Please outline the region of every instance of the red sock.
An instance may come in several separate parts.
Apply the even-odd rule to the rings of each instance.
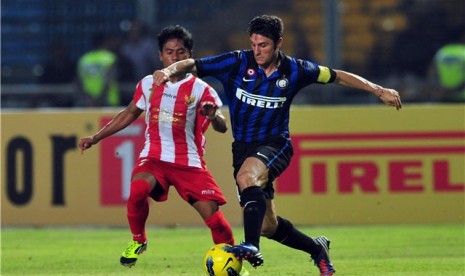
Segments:
[[[205,224],[211,229],[212,237],[215,244],[224,243],[231,244],[229,245],[234,245],[234,239],[231,227],[228,222],[224,217],[221,211],[217,211],[211,216],[204,220]]]
[[[127,217],[131,232],[133,236],[133,240],[143,243],[146,241],[145,224],[149,213],[149,209],[148,196],[151,190],[151,186],[147,181],[143,180],[135,180],[131,182],[130,195],[127,202]]]

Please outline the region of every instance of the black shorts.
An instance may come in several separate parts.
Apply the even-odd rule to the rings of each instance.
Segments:
[[[243,163],[248,157],[255,157],[261,160],[269,170],[269,179],[264,189],[267,199],[274,199],[274,191],[273,182],[288,166],[293,155],[293,148],[291,143],[291,139],[282,135],[277,135],[258,142],[246,142],[234,141],[232,144],[233,162],[234,172],[234,178],[236,179],[237,174]],[[239,197],[240,196],[240,192],[238,188]]]

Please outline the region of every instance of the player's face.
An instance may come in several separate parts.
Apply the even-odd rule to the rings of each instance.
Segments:
[[[270,64],[274,64],[277,60],[279,48],[282,43],[282,39],[279,40],[275,46],[273,40],[265,36],[253,33],[250,37],[251,47],[254,53],[254,57],[258,65],[263,66],[261,67],[267,68]]]
[[[185,47],[182,41],[178,39],[170,39],[165,43],[161,52],[159,52],[159,56],[160,60],[165,68],[174,63],[181,60],[184,60],[190,57],[190,53],[188,49],[186,48]]]

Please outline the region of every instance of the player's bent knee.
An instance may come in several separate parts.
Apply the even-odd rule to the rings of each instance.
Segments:
[[[236,176],[236,182],[238,186],[241,191],[245,190],[247,188],[255,186],[261,187],[265,185],[266,182],[256,177],[250,176],[252,175],[245,173],[243,173]]]
[[[237,175],[236,180],[237,184],[241,190],[247,189],[246,188],[254,185],[254,184],[248,174],[244,173],[242,173]]]
[[[213,201],[204,202],[198,201],[191,205],[197,210],[197,211],[203,219],[206,219],[212,216],[217,212],[219,211],[219,207],[217,203]]]
[[[130,191],[130,196],[131,198],[141,200],[147,198],[151,190],[151,186],[150,185],[146,180],[138,179],[139,180],[134,180],[131,182]]]

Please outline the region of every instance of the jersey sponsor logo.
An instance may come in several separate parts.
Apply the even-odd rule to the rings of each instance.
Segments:
[[[165,92],[164,91],[163,96],[168,98],[175,99],[177,98],[177,95],[175,95],[168,93]]]
[[[215,190],[207,189],[206,190],[202,190],[201,193],[203,195],[210,195],[215,194]]]
[[[236,91],[236,97],[241,101],[249,105],[255,106],[263,108],[273,109],[282,107],[286,101],[286,97],[271,97],[251,94],[246,91],[242,89],[238,88]]]

